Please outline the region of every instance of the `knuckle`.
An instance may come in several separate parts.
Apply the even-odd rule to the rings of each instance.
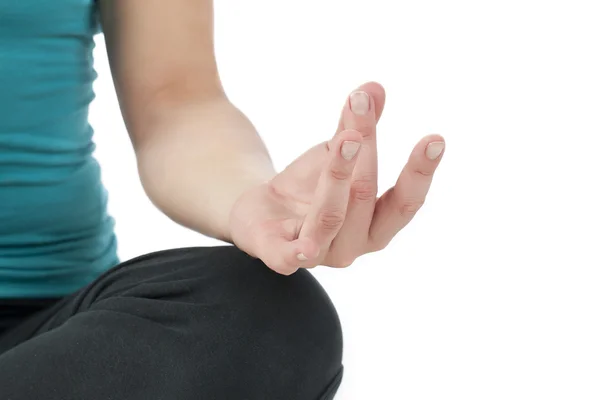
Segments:
[[[351,197],[356,200],[361,201],[371,201],[376,198],[378,188],[377,187],[377,182],[376,178],[369,176],[356,179],[352,184],[351,191]]]
[[[376,128],[375,121],[368,120],[364,120],[362,121],[358,121],[357,125],[355,129],[359,132],[361,133],[363,140],[367,140],[374,139],[376,134]]]
[[[374,139],[374,138],[376,134],[375,124],[374,123],[370,123],[363,127],[361,131],[364,140]]]
[[[318,225],[326,231],[334,231],[340,228],[345,220],[345,212],[342,210],[325,210],[318,214]]]
[[[418,168],[413,171],[414,174],[418,176],[429,178],[433,176],[434,172],[434,170],[433,169],[429,170],[429,169]]]
[[[342,168],[331,168],[330,171],[330,175],[334,180],[339,181],[344,181],[350,178],[351,174],[351,172]]]
[[[374,139],[376,134],[375,127],[373,124],[369,124],[368,126],[364,127],[361,131],[363,139],[364,140],[366,141]]]
[[[411,216],[415,214],[420,210],[424,203],[424,198],[405,198],[399,205],[399,213],[402,215],[406,215]]]

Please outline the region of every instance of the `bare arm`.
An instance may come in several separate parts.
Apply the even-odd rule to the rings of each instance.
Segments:
[[[265,146],[248,119],[228,101],[220,82],[215,59],[213,39],[213,0],[100,0],[101,15],[113,77],[122,113],[136,153],[141,181],[151,201],[174,221],[204,234],[231,242],[228,224],[230,210],[239,195],[247,189],[274,176],[275,172]]]

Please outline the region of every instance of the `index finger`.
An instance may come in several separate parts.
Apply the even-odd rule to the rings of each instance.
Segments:
[[[352,180],[352,176],[362,141],[362,135],[358,131],[348,130],[340,133],[336,138],[330,148],[327,163],[320,176],[309,211],[305,218],[299,237],[308,237],[312,239],[322,248],[328,248],[331,243],[343,225],[348,205]]]

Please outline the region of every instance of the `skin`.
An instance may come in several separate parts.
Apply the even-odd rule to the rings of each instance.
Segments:
[[[277,272],[288,275],[300,268],[309,268],[319,265],[347,267],[359,256],[385,248],[399,231],[408,224],[423,204],[445,147],[444,139],[438,135],[426,136],[416,145],[395,185],[378,198],[376,126],[384,108],[385,92],[379,83],[369,82],[353,91],[344,105],[337,131],[328,139],[308,150],[279,174],[275,171],[265,146],[248,118],[227,99],[220,81],[214,54],[212,0],[131,0],[100,0],[100,8],[112,73],[124,119],[136,152],[140,177],[146,192],[155,205],[176,222],[203,234],[233,243]]]

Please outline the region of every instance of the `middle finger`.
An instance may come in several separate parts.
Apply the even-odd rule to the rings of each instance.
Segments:
[[[366,243],[376,200],[377,192],[377,177],[378,167],[376,137],[376,125],[377,121],[374,98],[365,91],[359,90],[354,92],[349,96],[348,103],[343,112],[342,121],[345,129],[353,129],[358,131],[362,134],[363,140],[361,153],[358,158],[353,175],[346,217],[343,225],[333,243],[331,251],[335,254],[342,254],[346,256],[359,255],[362,246]]]

